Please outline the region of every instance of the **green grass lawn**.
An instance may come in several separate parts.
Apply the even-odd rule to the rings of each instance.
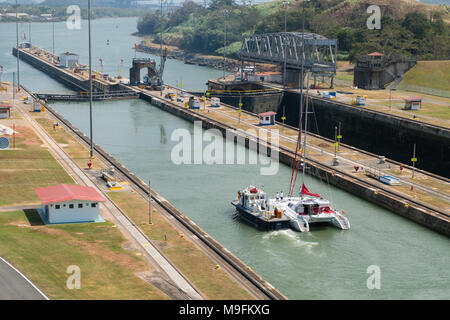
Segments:
[[[166,295],[137,276],[136,272],[150,270],[144,260],[133,252],[121,248],[125,241],[119,231],[110,222],[100,223],[60,225],[44,226],[35,210],[0,212],[0,255],[20,270],[51,299],[168,299]],[[65,286],[69,276],[66,272],[69,265],[77,265],[81,271],[81,289],[69,289]]]
[[[41,146],[42,142],[28,126],[22,125],[16,125],[16,130],[18,133],[16,136],[16,150],[5,150],[0,152],[0,206],[16,205],[34,203],[39,203],[39,200],[34,191],[35,187],[36,188],[63,183],[73,183],[73,180],[61,166],[57,162],[46,148]]]
[[[450,60],[446,60],[444,61],[418,61],[416,65],[404,75],[403,80],[398,89],[402,90],[413,91],[434,95],[436,95],[450,98],[450,91],[449,87],[450,81]]]
[[[148,204],[137,194],[126,192],[111,192],[108,194],[116,204],[117,203],[150,239],[160,241],[158,242],[165,244],[161,247],[163,252],[171,261],[204,295],[210,299],[252,299],[251,295],[244,290],[239,284],[229,278],[229,277],[222,269],[216,270],[214,263],[192,243],[180,235],[174,227],[163,217],[159,213],[154,214],[152,219],[153,225],[148,225]],[[167,242],[165,239],[165,234],[167,237]]]

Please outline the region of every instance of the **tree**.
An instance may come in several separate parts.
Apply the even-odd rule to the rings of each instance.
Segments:
[[[402,23],[402,26],[413,33],[417,39],[423,39],[428,32],[430,28],[430,23],[427,17],[424,13],[420,12],[411,12],[406,15],[405,18]]]

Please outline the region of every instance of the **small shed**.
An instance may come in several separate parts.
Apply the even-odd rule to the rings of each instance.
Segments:
[[[404,109],[407,110],[419,110],[421,109],[421,105],[422,99],[421,97],[407,97],[409,98],[405,98],[405,104]]]
[[[267,111],[269,112],[266,112],[258,114],[260,122],[260,125],[274,125],[275,123],[275,118],[276,112],[271,111]]]
[[[8,104],[0,104],[0,119],[7,119],[11,117],[11,110],[12,106]]]
[[[62,53],[59,57],[60,62],[60,66],[67,68],[75,68],[76,66],[79,62],[79,55],[73,53],[67,52],[66,53]]]
[[[92,222],[103,221],[99,213],[99,203],[106,200],[92,187],[74,185],[62,184],[59,185],[36,189],[35,191],[42,203],[41,216],[46,223],[56,224],[65,223],[73,223]]]

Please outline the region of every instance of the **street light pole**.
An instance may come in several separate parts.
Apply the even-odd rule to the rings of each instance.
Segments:
[[[152,199],[151,186],[151,182],[149,179],[149,224],[152,225],[152,202],[151,204]]]
[[[55,53],[55,23],[54,18],[55,20],[55,11],[53,8],[52,13],[52,61],[54,61]]]
[[[163,56],[163,28],[162,30],[161,28],[160,47],[160,69],[161,71],[161,66],[163,62],[164,57]],[[163,18],[163,0],[161,0],[160,3],[160,23],[161,27],[162,29]],[[162,96],[163,88],[163,83],[162,74],[160,74],[160,96]]]
[[[88,0],[88,22],[89,44],[89,87],[90,117],[90,158],[93,158],[93,112],[92,108],[93,100],[92,94],[93,96],[92,73],[92,51],[91,30],[91,0]]]
[[[16,36],[17,54],[17,87],[19,90],[20,86],[20,71],[19,54],[19,44],[18,19],[18,0],[16,0]]]
[[[226,48],[227,30],[227,18],[228,10],[226,9],[223,10],[224,18],[224,34],[223,57],[223,77],[225,81],[226,62]]]

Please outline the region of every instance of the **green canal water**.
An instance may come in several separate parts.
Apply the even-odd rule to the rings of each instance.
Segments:
[[[332,201],[334,207],[345,211],[351,223],[351,230],[343,231],[330,227],[315,228],[312,232],[303,234],[292,231],[262,232],[249,226],[238,219],[230,203],[239,189],[249,184],[262,185],[269,195],[288,188],[291,171],[287,166],[280,164],[278,174],[271,176],[260,175],[260,164],[230,165],[176,165],[171,160],[171,152],[178,142],[171,139],[173,132],[180,129],[194,131],[194,125],[140,100],[96,102],[94,106],[94,140],[145,181],[151,179],[153,187],[206,231],[291,299],[450,299],[450,248],[448,238],[311,177],[306,177],[306,183],[311,191],[321,193]],[[105,70],[113,74],[122,57],[128,66],[135,52],[130,48],[138,39],[130,35],[135,29],[136,18],[98,20],[94,22],[94,54],[105,61]],[[166,67],[165,82],[174,84],[182,79],[185,88],[194,90],[203,89],[208,78],[221,76],[221,71],[185,64],[170,59]],[[82,62],[86,60],[87,45],[86,27],[72,35],[58,23],[57,32],[57,51],[73,51],[80,54]],[[33,90],[51,91],[68,90],[44,74],[21,62],[21,82]],[[15,24],[0,24],[0,64],[6,67],[4,80],[8,80],[16,64],[10,52],[15,40]],[[53,103],[54,108],[85,132],[89,132],[89,105],[85,103]],[[51,49],[51,24],[32,24],[32,39],[35,45]],[[368,289],[367,280],[372,275],[366,272],[370,266],[378,266],[380,271],[380,289]],[[237,146],[238,151],[247,153],[252,152]]]

